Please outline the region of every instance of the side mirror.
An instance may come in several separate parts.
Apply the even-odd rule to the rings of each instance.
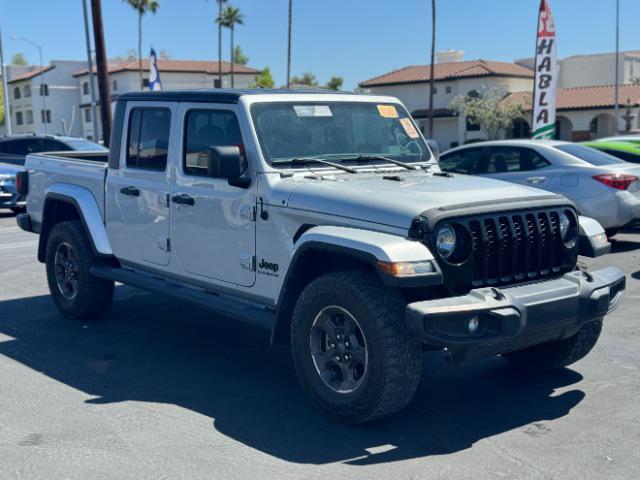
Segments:
[[[611,249],[611,245],[608,240],[604,229],[595,219],[583,216],[579,216],[579,244],[578,251],[579,255],[593,258],[610,253]]]
[[[428,139],[427,142],[428,147],[429,147],[433,154],[436,161],[439,161],[440,157],[440,149],[439,145],[437,141],[433,139]]]
[[[227,179],[230,185],[246,188],[250,185],[250,178],[241,177],[247,168],[247,163],[238,146],[209,146],[207,153],[207,173],[209,177]]]

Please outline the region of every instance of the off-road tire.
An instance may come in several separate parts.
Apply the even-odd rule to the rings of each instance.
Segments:
[[[589,323],[582,327],[577,333],[570,337],[559,341],[545,343],[522,350],[502,355],[504,359],[519,369],[535,372],[553,371],[571,365],[584,357],[590,352],[597,342],[602,329],[602,320],[597,320]]]
[[[304,289],[295,306],[291,328],[292,357],[296,372],[303,389],[312,403],[321,413],[338,422],[349,424],[365,423],[388,416],[404,408],[413,396],[420,380],[422,364],[422,354],[419,340],[409,333],[404,322],[405,301],[399,293],[384,286],[375,276],[360,271],[343,271],[326,274],[314,280]],[[337,306],[348,310],[356,319],[366,339],[368,355],[368,364],[359,386],[353,392],[341,393],[329,388],[316,369],[311,353],[310,336],[314,319],[326,306]]]
[[[93,251],[81,222],[77,221],[67,221],[56,224],[51,231],[47,242],[46,253],[46,267],[48,284],[54,303],[63,316],[70,319],[90,319],[97,318],[109,305],[112,299],[114,291],[114,282],[94,277],[90,272],[91,266],[104,263]],[[55,271],[55,257],[58,246],[63,243],[69,245],[75,255],[77,275],[77,293],[74,299],[67,299],[59,289]]]

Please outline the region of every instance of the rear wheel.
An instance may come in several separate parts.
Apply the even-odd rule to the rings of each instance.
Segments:
[[[384,417],[401,410],[412,398],[420,379],[422,354],[419,341],[407,332],[404,322],[404,301],[398,293],[385,287],[374,277],[363,272],[332,272],[311,282],[303,291],[294,310],[291,336],[293,361],[302,387],[316,408],[331,419],[350,424],[363,423]]]
[[[563,340],[546,343],[518,351],[502,355],[512,365],[520,369],[530,371],[550,371],[562,368],[572,364],[583,358],[590,352],[597,342],[602,329],[602,319],[588,323],[584,326],[574,335]]]
[[[80,221],[67,221],[55,225],[51,231],[48,239],[46,251],[46,266],[49,288],[54,302],[59,311],[67,318],[76,319],[97,317],[107,308],[112,299],[114,290],[114,282],[94,277],[90,272],[91,267],[102,262],[94,253]]]

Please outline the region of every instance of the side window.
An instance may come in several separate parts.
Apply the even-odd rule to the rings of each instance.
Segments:
[[[46,139],[41,139],[40,151],[44,152],[59,151],[68,151],[72,149],[66,145],[59,141],[51,139]]]
[[[26,155],[35,151],[33,143],[28,140],[24,139],[22,140],[14,140],[6,142],[4,145],[3,152],[16,155]]]
[[[638,155],[622,151],[612,150],[606,149],[602,149],[603,152],[616,157],[622,160],[633,163],[640,163],[640,148],[638,151]]]
[[[479,160],[481,156],[482,149],[465,149],[465,150],[441,157],[439,164],[442,170],[454,173],[468,174],[481,173],[483,172],[477,172]]]
[[[129,120],[126,164],[127,168],[133,168],[157,171],[162,171],[166,169],[169,140],[171,117],[170,111],[165,108],[133,108],[130,113]]]
[[[486,173],[504,173],[523,172],[541,169],[550,165],[550,163],[535,151],[529,148],[517,147],[492,147],[490,150],[489,160]]]
[[[191,110],[186,114],[183,165],[184,174],[202,176],[207,176],[207,154],[209,146],[238,146],[243,152],[243,143],[239,124],[236,116],[233,112],[224,110]]]

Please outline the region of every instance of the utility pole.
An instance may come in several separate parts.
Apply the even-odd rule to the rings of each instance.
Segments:
[[[615,72],[614,115],[614,134],[618,134],[619,103],[619,58],[620,54],[619,49],[619,31],[620,9],[620,4],[619,0],[616,0],[616,40],[615,63]]]
[[[434,127],[434,112],[433,107],[434,99],[435,77],[435,50],[436,28],[436,7],[435,0],[431,0],[432,10],[432,32],[430,68],[430,82],[428,124],[428,138],[433,139]]]
[[[101,0],[91,0],[91,6],[94,36],[95,51],[97,68],[98,86],[100,101],[100,112],[103,136],[103,142],[106,147],[109,147],[111,131],[111,108],[107,64],[105,49],[101,5]]]
[[[286,85],[288,90],[290,87],[290,83],[291,61],[291,49],[292,27],[292,6],[293,0],[289,0],[288,7],[288,39],[287,62],[287,66]]]
[[[6,66],[4,60],[4,56],[2,43],[2,39],[1,28],[0,31],[0,60],[2,79],[3,98],[4,110],[4,118],[6,130],[6,135],[12,135],[11,120],[11,116],[9,100],[9,95],[7,83],[7,75]]]
[[[89,83],[90,87],[93,134],[93,139],[98,139],[99,133],[98,129],[95,84],[93,69],[92,50],[91,51],[90,33],[87,9],[86,0],[82,0],[85,34],[87,53],[87,59]]]

